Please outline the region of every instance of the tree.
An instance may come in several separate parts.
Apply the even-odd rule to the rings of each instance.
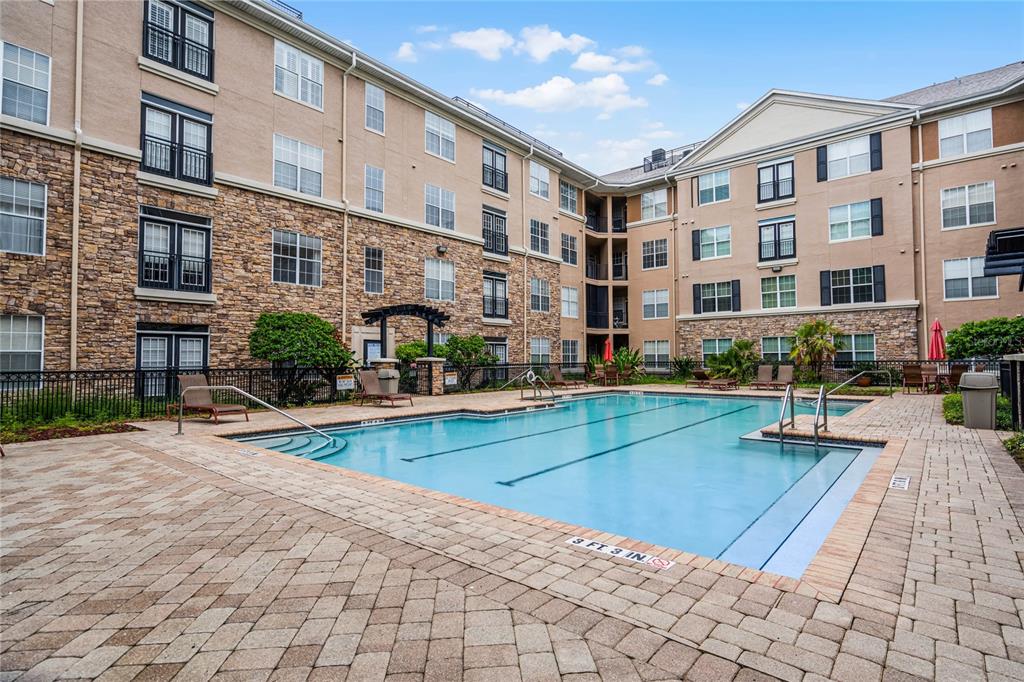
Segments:
[[[445,357],[458,373],[460,386],[468,386],[475,367],[483,365],[495,365],[499,358],[495,355],[487,351],[486,343],[482,336],[476,335],[462,337],[452,334],[445,344]]]
[[[1001,356],[1007,354],[1024,352],[1024,317],[1018,316],[1013,318],[999,317],[986,320],[967,322],[949,332],[946,338],[947,355],[952,359]]]
[[[417,340],[397,345],[395,349],[395,357],[403,363],[408,364],[414,362],[417,358],[427,357],[427,343],[423,340]],[[433,355],[436,357],[446,357],[447,350],[445,344],[435,344],[433,348]]]
[[[281,381],[278,391],[278,401],[304,403],[324,384],[305,379],[303,369],[311,368],[329,385],[332,398],[335,394],[334,374],[339,370],[350,370],[354,365],[354,355],[341,340],[338,330],[329,322],[311,313],[274,312],[260,314],[249,337],[250,355],[254,358],[269,361],[280,371],[279,377]]]
[[[761,358],[754,348],[753,342],[749,340],[737,340],[730,348],[722,353],[710,356],[707,361],[708,367],[712,375],[716,378],[727,378],[734,379],[740,383],[747,383],[753,376],[754,368]]]
[[[799,326],[794,333],[794,341],[790,356],[796,365],[803,367],[810,367],[816,376],[820,377],[822,366],[825,362],[833,358],[839,348],[833,338],[840,333],[839,329],[829,321],[815,318]]]

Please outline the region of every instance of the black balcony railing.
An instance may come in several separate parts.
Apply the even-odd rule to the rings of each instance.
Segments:
[[[484,185],[499,191],[504,192],[508,192],[508,177],[507,172],[485,164],[483,166],[482,180]]]
[[[211,259],[149,251],[143,252],[139,272],[139,287],[154,288],[206,293],[210,292]]]
[[[485,252],[500,255],[508,255],[508,240],[506,232],[484,228],[482,234],[484,242],[483,248]]]
[[[759,260],[764,261],[776,260],[795,257],[795,238],[785,238],[760,243],[760,249]]]
[[[508,319],[508,299],[504,297],[486,296],[483,297],[483,316],[487,318]]]
[[[606,280],[608,277],[608,273],[607,264],[587,261],[586,266],[586,277],[591,279]]]
[[[142,170],[153,173],[192,182],[209,185],[212,179],[212,154],[208,151],[194,148],[147,135],[144,138]]]
[[[152,22],[146,22],[144,33],[144,48],[145,56],[205,80],[213,81],[213,49],[207,45],[188,39]]]
[[[609,315],[607,311],[591,310],[586,310],[586,325],[588,328],[607,329],[609,326]]]
[[[759,183],[759,188],[758,201],[763,202],[777,200],[794,197],[794,191],[793,178],[782,178],[775,181]]]
[[[614,311],[613,310],[612,321],[613,328],[618,329],[624,329],[628,328],[628,313],[624,310],[618,310]]]
[[[628,279],[628,271],[626,263],[613,263],[612,270],[612,280],[624,280]]]
[[[622,233],[626,232],[626,220],[624,216],[620,216],[612,218],[612,232]]]
[[[586,227],[593,231],[602,233],[607,231],[607,227],[601,217],[596,215],[588,215],[586,218]]]

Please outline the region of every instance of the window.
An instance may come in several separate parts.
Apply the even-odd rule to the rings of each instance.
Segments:
[[[698,181],[698,205],[704,205],[728,200],[730,197],[730,170],[717,171],[719,172],[710,173],[699,176]]]
[[[378,212],[383,212],[384,208],[384,169],[375,167],[365,164],[364,205],[366,209]]]
[[[732,301],[732,282],[717,282],[719,283],[700,284],[700,311],[704,313],[715,312],[727,312],[733,310]]]
[[[668,210],[667,189],[664,188],[641,194],[641,220],[648,220],[666,216],[668,215]]]
[[[275,41],[275,92],[310,105],[318,109],[322,108],[323,72],[323,61],[280,41]]]
[[[191,3],[173,3],[160,0],[149,0],[146,4],[146,14],[144,29],[144,53],[146,57],[173,67],[205,80],[213,80],[213,13]]]
[[[537,162],[530,160],[530,193],[537,196],[545,199],[549,199],[549,184],[550,178],[549,169]]]
[[[427,224],[450,230],[455,230],[455,193],[427,183],[425,187],[425,220]]]
[[[275,133],[274,138],[274,186],[315,196],[321,196],[322,186],[323,149]]]
[[[43,370],[44,326],[44,318],[40,316],[0,314],[0,372],[34,372]]]
[[[789,359],[793,344],[793,337],[781,336],[775,336],[773,337],[762,337],[761,341],[762,357],[766,360],[777,362],[783,362]]]
[[[452,122],[426,110],[425,115],[425,148],[428,153],[441,157],[450,161],[455,161],[455,127]]]
[[[366,82],[364,95],[365,103],[365,127],[370,130],[383,134],[385,131],[385,91],[381,88],[371,83]]]
[[[871,201],[850,204],[831,207],[829,211],[829,235],[830,241],[838,241],[871,236],[872,232],[871,217]]]
[[[666,319],[669,315],[669,293],[668,289],[659,289],[657,290],[646,290],[642,292],[642,311],[643,319]]]
[[[211,116],[203,112],[143,93],[143,156],[141,164],[142,170],[191,182],[207,184],[212,183],[211,154]]]
[[[668,263],[668,258],[667,239],[659,239],[655,240],[647,241],[642,242],[642,270],[658,268],[667,267]]]
[[[508,192],[507,160],[506,151],[502,148],[485,142],[483,146],[483,184],[501,192]]]
[[[578,214],[578,189],[573,185],[561,179],[559,183],[560,195],[560,209],[574,214]]]
[[[536,364],[549,364],[551,359],[550,356],[550,340],[546,338],[531,337],[530,344],[531,363]]]
[[[732,338],[712,338],[712,339],[702,339],[702,356],[703,364],[707,364],[708,358],[713,355],[717,355],[725,352],[732,347]]]
[[[827,179],[832,180],[871,171],[869,135],[864,136],[827,145]]]
[[[721,226],[723,227],[707,228],[699,230],[699,259],[707,259],[725,257],[731,255],[731,226]]]
[[[648,341],[644,340],[643,345],[644,363],[649,368],[667,369],[669,365],[669,340],[660,340]]]
[[[943,119],[938,122],[939,146],[939,154],[940,158],[982,151],[993,147],[991,109],[984,109],[959,116]]]
[[[3,51],[2,114],[11,116],[44,125],[48,125],[48,114],[50,79],[50,60],[48,56],[25,49],[10,43],[2,43]]]
[[[792,158],[758,164],[758,202],[772,201],[794,197],[794,162]]]
[[[483,282],[483,317],[489,318],[508,319],[507,279],[507,275],[503,273],[485,272]]]
[[[571,339],[563,339],[561,343],[562,346],[561,361],[562,366],[571,369],[578,369],[575,367],[579,362],[579,340]]]
[[[578,300],[579,292],[577,288],[573,287],[561,287],[561,316],[567,318],[578,319],[579,315],[579,307]]]
[[[532,277],[530,286],[531,294],[530,310],[536,312],[550,312],[550,289],[548,281]]]
[[[211,290],[211,219],[150,206],[142,206],[140,210],[139,229],[139,287],[207,293]]]
[[[874,301],[872,267],[867,267],[831,271],[831,300],[832,304],[871,302]]]
[[[47,192],[47,185],[0,176],[0,251],[32,255],[43,255],[45,251]]]
[[[384,286],[383,267],[383,249],[376,247],[365,246],[364,249],[364,291],[368,293],[383,293]]]
[[[759,261],[777,260],[795,257],[795,223],[791,217],[781,220],[765,221],[759,224]]]
[[[534,219],[530,220],[530,249],[536,252],[545,254],[549,253],[549,225]]]
[[[563,263],[571,265],[577,265],[578,261],[577,240],[576,236],[563,233],[561,236],[561,258]]]
[[[944,294],[946,299],[962,299],[992,297],[998,296],[997,277],[984,277],[984,257],[969,257],[965,258],[943,260]]]
[[[177,382],[174,377],[180,370],[204,370],[207,366],[209,330],[205,326],[139,322],[136,328],[136,367],[142,371],[141,389],[145,396],[167,396],[176,395]]]
[[[442,300],[455,301],[455,264],[451,261],[434,258],[425,258],[425,298],[432,300]]]
[[[994,182],[991,181],[942,190],[942,229],[965,227],[995,222],[995,197]]]
[[[761,279],[761,293],[763,309],[796,307],[796,288],[795,275],[784,275],[775,277],[766,277]]]
[[[438,332],[434,332],[432,337],[434,342],[435,346],[446,344],[449,340],[452,334]]]
[[[501,255],[508,255],[508,244],[506,228],[506,214],[501,210],[484,208],[482,215],[482,234],[484,242],[483,248],[485,252]]]
[[[875,361],[875,334],[845,334],[835,336],[833,341],[837,349],[835,359],[835,364],[863,361]]]
[[[288,283],[309,286],[321,286],[321,269],[322,243],[320,237],[310,237],[293,232],[273,230],[273,282]]]

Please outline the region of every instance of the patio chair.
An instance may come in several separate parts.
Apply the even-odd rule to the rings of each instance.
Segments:
[[[688,385],[693,384],[700,388],[707,388],[711,381],[711,377],[708,374],[706,369],[697,368],[692,370],[692,378],[686,382]]]
[[[413,401],[411,394],[401,393],[387,393],[381,388],[378,375],[375,370],[359,370],[360,391],[358,397],[360,401],[360,406],[364,404],[366,400],[376,401],[379,406],[384,402],[389,402],[393,408],[396,402],[408,400],[412,407]]]
[[[586,382],[577,379],[567,380],[563,377],[560,367],[554,366],[551,367],[552,379],[550,382],[550,386],[554,387],[573,388],[577,388],[586,386]]]
[[[712,378],[707,387],[711,389],[726,390],[736,390],[738,387],[738,382],[736,379],[726,378]]]
[[[963,374],[969,370],[969,366],[962,364],[951,365],[946,381],[946,384],[952,392],[956,392],[959,386],[959,382]]]
[[[926,384],[924,379],[921,365],[914,364],[903,366],[903,387],[905,393],[910,393],[912,388],[917,388],[923,392]]]
[[[773,365],[759,365],[756,379],[751,382],[750,387],[758,389],[768,389],[773,387]]]
[[[605,371],[603,366],[595,366],[594,371],[587,370],[586,377],[587,382],[599,385],[604,384],[604,373]]]
[[[612,384],[619,385],[622,378],[617,368],[613,366],[609,366],[605,368],[603,385],[607,386]]]
[[[772,388],[779,388],[784,389],[789,385],[794,383],[794,365],[781,365],[778,367],[777,378],[772,383]]]
[[[237,414],[242,413],[249,422],[247,406],[240,404],[214,403],[206,376],[202,374],[177,375],[180,392],[190,389],[181,396],[184,411],[206,413],[212,416],[215,424],[219,424],[219,415]],[[166,409],[167,418],[170,418],[171,412],[179,408],[179,403],[169,403]]]
[[[924,385],[924,389],[928,390],[930,386],[936,392],[938,392],[939,383],[938,372],[938,364],[923,364],[921,368],[922,377]]]

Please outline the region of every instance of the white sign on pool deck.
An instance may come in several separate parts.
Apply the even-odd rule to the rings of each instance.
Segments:
[[[641,552],[631,550],[579,537],[570,537],[565,543],[587,549],[600,552],[649,566],[661,570],[671,568],[675,562]]]

